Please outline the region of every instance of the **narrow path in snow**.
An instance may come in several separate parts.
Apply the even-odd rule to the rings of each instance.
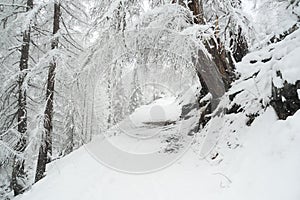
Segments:
[[[200,162],[195,153],[189,148],[193,138],[189,133],[197,123],[199,118],[195,113],[189,118],[185,120],[180,119],[181,111],[181,105],[177,102],[175,98],[167,98],[156,101],[151,104],[140,107],[134,113],[112,128],[104,135],[98,136],[90,143],[79,149],[62,159],[50,164],[47,171],[47,176],[34,186],[29,192],[24,194],[20,199],[41,200],[39,199],[50,200],[58,199],[67,200],[87,200],[104,199],[108,200],[129,199],[135,200],[138,199],[146,200],[167,199],[179,200],[186,199],[187,194],[194,194],[210,191],[204,199],[214,199],[219,184],[222,177],[214,176],[207,162]],[[173,144],[171,140],[178,137]],[[177,146],[176,142],[181,145]]]
[[[148,105],[141,106],[132,114],[110,129],[105,133],[94,138],[92,142],[86,145],[86,147],[94,158],[106,166],[116,170],[128,173],[146,173],[156,171],[166,167],[173,163],[185,153],[191,144],[194,138],[193,130],[198,126],[199,116],[196,111],[188,119],[184,119],[181,115],[182,111],[182,106],[175,97],[160,98]]]

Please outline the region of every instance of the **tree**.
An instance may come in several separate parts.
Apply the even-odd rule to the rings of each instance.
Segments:
[[[21,55],[19,67],[20,71],[18,82],[18,119],[17,117],[18,125],[18,131],[21,135],[20,139],[18,142],[16,150],[19,152],[23,152],[25,150],[27,143],[26,135],[27,129],[27,118],[26,95],[26,89],[23,84],[25,78],[27,74],[29,55],[30,40],[31,32],[30,24],[28,24],[26,29],[24,30],[21,51]],[[24,179],[26,175],[24,168],[24,160],[20,159],[15,156],[14,160],[11,184],[15,195],[17,195],[24,192],[24,184],[20,182],[20,179]],[[33,0],[27,0],[27,5],[26,12],[29,12],[33,7]]]
[[[250,38],[254,32],[253,28],[249,21],[247,17],[242,10],[242,5],[241,0],[222,0],[218,1],[208,0],[204,0],[204,15],[208,22],[214,24],[217,32],[216,36],[223,44],[223,49],[226,50],[226,55],[230,60],[230,62],[239,62],[248,52],[248,43],[247,38]]]
[[[44,175],[46,168],[46,163],[50,161],[50,157],[52,153],[52,139],[51,135],[53,128],[53,120],[52,122],[53,114],[53,106],[54,92],[55,76],[56,62],[54,57],[49,67],[47,83],[46,100],[46,108],[44,114],[44,133],[43,140],[40,147],[39,152],[37,167],[35,179],[35,182],[39,181]],[[54,4],[53,28],[53,34],[54,38],[51,43],[51,50],[58,48],[58,38],[57,34],[60,28],[60,18],[61,14],[60,7],[60,1],[56,0]]]
[[[33,177],[35,170],[36,155],[39,149],[41,133],[45,131],[45,126],[52,130],[50,137],[53,137],[53,145],[48,145],[48,153],[53,149],[53,158],[63,151],[67,139],[74,138],[74,144],[80,147],[80,132],[75,130],[82,128],[77,126],[69,132],[64,131],[70,123],[78,124],[78,116],[66,116],[68,110],[63,109],[70,99],[73,80],[79,64],[72,62],[82,49],[84,38],[84,30],[88,21],[85,7],[79,2],[65,0],[61,2],[61,8],[65,10],[60,22],[61,29],[60,33],[53,36],[53,32],[49,31],[52,26],[52,9],[53,1],[36,1],[38,2],[19,0],[3,0],[0,4],[0,32],[1,36],[0,45],[0,64],[1,68],[0,77],[0,163],[1,167],[0,182],[0,198],[14,190],[15,196],[21,193],[32,184]],[[50,99],[52,88],[50,75],[52,71],[55,76],[56,95],[52,99],[52,112]],[[55,39],[49,42],[51,38],[59,36],[60,49],[52,49]],[[47,125],[46,113],[52,113],[51,126]],[[54,113],[53,104],[53,99],[58,105]],[[60,67],[59,71],[55,71],[57,63]],[[73,119],[66,123],[61,123],[68,119]],[[50,81],[45,80],[48,75]],[[45,102],[45,92],[47,96]],[[57,132],[61,134],[51,134]]]
[[[195,16],[194,21],[196,24],[203,24],[205,23],[204,18],[203,4],[202,0],[193,0],[188,3],[189,10],[190,9],[192,11],[194,16]]]
[[[136,67],[133,72],[133,80],[132,82],[133,92],[130,97],[129,108],[128,107],[129,114],[133,113],[137,107],[138,108],[142,103],[142,98],[143,94],[142,93],[141,88],[138,77],[138,71]]]

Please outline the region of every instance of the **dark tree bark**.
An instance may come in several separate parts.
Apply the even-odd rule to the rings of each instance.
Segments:
[[[205,46],[208,51],[212,56],[212,60],[207,58],[202,50],[198,50],[198,58],[195,60],[193,60],[197,73],[199,80],[201,84],[202,88],[200,92],[200,99],[207,95],[209,92],[212,96],[212,99],[207,102],[200,103],[199,106],[205,108],[201,115],[201,117],[199,120],[199,125],[205,126],[205,124],[211,119],[206,115],[212,113],[216,109],[221,97],[230,86],[230,83],[235,79],[234,70],[234,65],[230,65],[228,61],[231,57],[227,53],[223,45],[218,37],[218,24],[216,24],[215,38],[212,38],[208,41],[203,42]],[[195,24],[205,24],[203,5],[202,0],[193,0],[187,1],[189,5],[185,5],[184,0],[173,0],[172,3],[177,3],[185,7],[187,7],[193,12]]]
[[[216,25],[216,29],[215,33],[216,41],[213,37],[208,41],[204,41],[204,45],[205,45],[208,51],[212,56],[213,61],[218,69],[223,81],[224,88],[227,90],[229,89],[231,83],[235,80],[234,67],[233,61],[232,61],[230,53],[228,53],[225,49],[218,36],[219,32],[218,28],[218,24],[217,23]],[[187,6],[193,13],[194,17],[194,23],[197,24],[205,24],[203,2],[202,0],[193,0],[187,1],[188,6],[184,2],[184,0],[173,0],[172,3],[177,3],[185,7]],[[199,79],[203,81],[205,77],[200,77],[202,76],[198,72]],[[201,83],[202,85],[205,83]],[[217,22],[218,23],[218,19]]]
[[[204,17],[203,4],[203,0],[190,0],[185,3],[185,1],[183,0],[172,0],[173,5],[174,4],[176,3],[184,7],[188,7],[193,13],[194,19],[194,23],[199,24],[205,24]]]
[[[212,58],[216,65],[222,77],[223,82],[226,89],[227,91],[230,87],[230,85],[235,79],[234,66],[230,53],[225,50],[224,46],[220,41],[217,37],[218,43],[213,39],[211,39],[207,42],[204,42],[205,46],[208,51],[212,56]]]
[[[52,120],[53,116],[53,104],[54,92],[55,76],[56,62],[54,57],[53,60],[50,64],[48,74],[47,84],[46,99],[46,108],[44,114],[44,131],[43,137],[39,151],[39,153],[37,167],[35,179],[35,182],[39,181],[44,175],[46,168],[46,164],[50,161],[50,157],[52,153],[52,138],[51,133],[52,135],[53,124]],[[54,35],[59,31],[60,27],[60,15],[61,17],[60,5],[59,1],[56,1],[54,5],[54,11],[53,32],[54,38],[51,43],[51,49],[55,49],[58,48],[58,38]]]
[[[19,67],[20,71],[20,74],[18,78],[18,109],[17,113],[18,119],[18,131],[20,135],[20,139],[17,144],[16,151],[22,153],[26,149],[27,143],[27,139],[26,135],[27,129],[27,119],[26,96],[26,90],[23,86],[24,80],[27,74],[29,56],[30,38],[30,34],[31,30],[29,25],[27,29],[23,33],[23,38],[21,50],[21,55]],[[24,192],[24,184],[20,183],[20,179],[24,179],[26,177],[26,173],[24,169],[24,160],[21,159],[15,156],[14,158],[11,185],[15,196]],[[27,0],[27,6],[26,11],[29,12],[33,7],[33,0]]]
[[[205,23],[204,19],[203,4],[202,0],[191,0],[193,1],[189,1],[188,6],[191,11],[192,11],[195,18],[194,19],[194,23],[199,24],[203,24]]]
[[[226,51],[223,45],[218,37],[219,32],[218,28],[218,24],[217,23],[216,25],[216,29],[215,36],[217,40],[217,41],[213,38],[208,41],[209,42],[205,41],[204,44],[206,47],[209,53],[211,54],[216,67],[217,67],[220,74],[222,78],[225,89],[228,90],[230,86],[230,83],[234,81],[235,77],[234,71],[234,67],[233,62],[228,62],[228,60],[230,61],[231,60],[231,56]],[[194,18],[194,23],[199,24],[205,24],[203,5],[203,4],[202,0],[190,0],[187,5],[189,9],[193,12]],[[181,5],[184,3],[183,0],[178,0],[179,5],[180,4]],[[200,77],[202,75],[198,74],[200,81],[201,80],[202,80],[206,77]],[[177,2],[176,0],[174,0],[173,3]],[[218,19],[217,22],[218,23]]]
[[[242,59],[248,52],[248,45],[246,39],[242,34],[242,28],[240,27],[238,27],[238,32],[235,34],[231,33],[231,35],[230,46],[232,50],[232,54],[236,62],[238,62],[242,61]]]

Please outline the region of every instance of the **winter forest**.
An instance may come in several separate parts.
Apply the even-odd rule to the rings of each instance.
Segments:
[[[180,200],[184,199],[225,200],[300,200],[300,1],[299,0],[70,0],[0,0],[0,199],[7,200],[92,200],[96,199],[113,200],[123,199],[140,200]]]

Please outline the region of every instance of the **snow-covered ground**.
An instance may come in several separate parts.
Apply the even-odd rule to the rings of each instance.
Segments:
[[[47,176],[38,183],[28,192],[15,199],[22,200],[55,200],[74,200],[79,199],[92,200],[97,199],[116,200],[121,199],[144,200],[169,199],[180,200],[184,199],[229,200],[278,200],[286,199],[295,200],[300,200],[300,175],[298,171],[300,167],[300,128],[299,124],[300,118],[299,110],[293,117],[289,117],[286,121],[277,121],[275,114],[272,109],[268,109],[263,115],[258,118],[250,128],[245,127],[240,148],[227,152],[225,160],[218,164],[211,163],[205,160],[200,160],[197,154],[193,151],[193,147],[180,159],[170,167],[154,173],[135,175],[116,171],[104,166],[95,160],[86,147],[81,148],[66,157],[51,164],[48,169]]]
[[[260,117],[254,123],[252,127],[247,130],[243,139],[242,146],[238,152],[232,158],[234,159],[227,163],[227,169],[223,172],[231,179],[232,183],[228,185],[228,189],[225,189],[221,199],[247,199],[276,200],[284,199],[295,200],[300,198],[300,175],[299,171],[300,163],[300,128],[299,124],[300,118],[299,110],[293,117],[289,117],[286,121],[277,121],[277,117],[271,107]]]

